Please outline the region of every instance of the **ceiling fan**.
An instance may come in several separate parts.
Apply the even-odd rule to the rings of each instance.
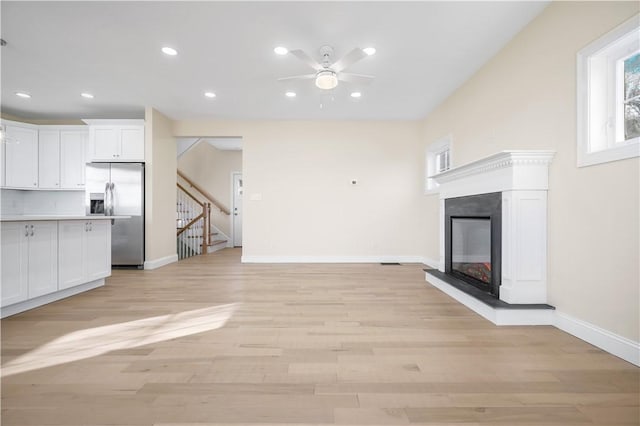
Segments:
[[[315,73],[281,78],[277,81],[304,80],[315,79],[315,84],[319,89],[328,90],[334,89],[340,81],[363,84],[369,84],[375,77],[367,75],[348,73],[343,72],[343,70],[375,52],[375,49],[371,48],[364,49],[356,48],[352,50],[340,59],[336,61],[333,60],[333,48],[329,46],[322,46],[319,51],[322,58],[320,63],[315,60],[302,50],[298,49],[287,52],[293,55],[308,65],[316,71]]]

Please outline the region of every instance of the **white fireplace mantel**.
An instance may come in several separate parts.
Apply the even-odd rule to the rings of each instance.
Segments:
[[[440,195],[440,249],[439,270],[445,272],[445,243],[444,238],[445,200],[451,198],[497,192],[501,193],[502,211],[502,267],[500,291],[500,299],[510,304],[534,304],[547,303],[547,207],[548,169],[554,155],[555,151],[504,151],[449,170],[431,177],[439,184],[438,188]]]
[[[521,150],[513,151],[504,151],[432,176],[433,180],[438,184],[440,198],[450,198],[469,195],[517,190],[548,190],[548,168],[556,151],[542,150],[527,151]]]

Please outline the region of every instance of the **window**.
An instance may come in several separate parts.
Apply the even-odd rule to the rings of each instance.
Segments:
[[[634,17],[590,44],[578,53],[578,93],[578,123],[577,160],[578,166],[586,166],[633,157],[640,156],[640,14]]]
[[[438,184],[430,177],[450,169],[451,165],[451,136],[447,136],[435,142],[427,148],[426,163],[426,183],[425,192],[426,194],[437,193],[438,189]]]

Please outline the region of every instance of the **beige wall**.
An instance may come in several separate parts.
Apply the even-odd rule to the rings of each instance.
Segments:
[[[174,132],[179,138],[196,135],[219,136],[242,136],[244,185],[243,256],[341,257],[418,256],[425,251],[423,178],[423,143],[418,122],[229,122],[180,121],[175,123]],[[350,179],[358,179],[358,185],[351,186]],[[250,200],[258,194],[262,200]]]
[[[172,132],[172,121],[153,108],[146,108],[145,115],[145,227],[145,262],[151,262],[160,260],[176,254],[176,170],[177,166],[176,151],[176,142]]]
[[[191,179],[206,190],[219,202],[230,211],[231,209],[231,172],[242,172],[242,151],[218,150],[203,140],[183,154],[178,160],[178,168]],[[220,212],[212,205],[212,223],[228,236],[231,236],[231,217]]]
[[[501,150],[514,149],[553,149],[557,151],[550,170],[549,211],[549,300],[559,311],[636,341],[640,341],[639,220],[639,162],[637,158],[582,168],[576,168],[576,54],[581,48],[638,12],[638,3],[556,2],[549,7],[458,91],[428,116],[424,124],[425,146],[450,132],[453,136],[453,166],[466,163]],[[434,196],[429,202],[426,214],[431,235],[437,230],[437,200]],[[426,257],[437,258],[439,245],[436,239],[430,239]]]

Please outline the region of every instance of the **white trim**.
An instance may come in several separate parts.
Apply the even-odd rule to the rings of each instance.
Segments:
[[[178,261],[178,255],[176,254],[165,256],[165,257],[153,260],[148,260],[144,262],[144,270],[151,270],[156,269],[161,267]]]
[[[633,364],[640,366],[640,342],[636,342],[596,326],[590,323],[583,321],[560,312],[556,312],[554,326],[605,351]]]
[[[451,169],[433,176],[433,178],[437,183],[441,184],[501,169],[514,169],[514,166],[543,166],[545,175],[556,151],[548,150],[511,150],[509,151],[503,151]],[[544,190],[548,189],[548,182],[546,178],[536,182],[530,182],[530,178],[524,182],[520,182],[519,177],[515,172],[510,183],[511,185],[502,190],[528,189],[530,190],[537,189]],[[528,178],[528,174],[521,177]]]
[[[4,307],[0,309],[0,318],[4,318],[22,312],[50,303],[99,287],[104,286],[105,282],[104,278],[96,280],[73,287],[52,293]]]
[[[418,256],[281,256],[243,255],[241,259],[241,263],[418,263],[423,264],[428,259]]]
[[[425,183],[424,194],[427,195],[439,194],[438,183],[431,177],[436,174],[437,174],[436,169],[435,159],[438,154],[445,151],[448,151],[449,170],[452,166],[453,162],[453,137],[451,133],[442,137],[431,144],[427,148],[425,158],[425,178],[424,185]]]
[[[120,125],[124,126],[133,125],[137,126],[141,125],[145,125],[145,119],[80,119],[88,125]]]
[[[439,265],[441,263],[437,260],[430,258],[426,257],[422,257],[422,263],[430,267],[435,269],[439,269]]]
[[[491,307],[481,302],[477,299],[443,281],[429,274],[425,274],[427,282],[445,293],[486,319],[497,325],[553,325],[553,310],[549,309],[504,309]]]
[[[617,44],[634,33],[640,30],[640,15],[635,15],[617,27],[605,34],[582,49],[577,53],[576,68],[577,136],[576,140],[577,166],[582,167],[631,158],[640,156],[640,138],[634,138],[619,144],[615,143],[618,123],[614,127],[614,131],[608,135],[597,138],[591,131],[591,113],[601,118],[603,123],[607,122],[613,114],[616,118],[616,122],[620,120],[619,108],[617,104],[616,85],[612,83],[611,78],[618,80],[615,75],[611,76],[610,61],[617,60],[620,53],[620,48]],[[592,100],[592,96],[597,96],[594,87],[601,87],[607,98],[607,110],[596,112],[590,111],[593,102],[599,105],[599,101]],[[633,35],[630,39],[630,46],[635,48],[637,36]],[[606,63],[596,66],[592,62],[600,57]],[[592,150],[595,142],[603,149]]]
[[[230,201],[231,211],[229,216],[230,218],[230,237],[228,241],[229,243],[227,246],[232,248],[235,247],[235,232],[234,228],[235,200],[235,196],[234,179],[235,175],[243,176],[243,171],[232,171],[230,174],[230,195],[231,199]],[[243,199],[245,190],[243,186]],[[243,204],[243,211],[244,209],[244,202]]]

